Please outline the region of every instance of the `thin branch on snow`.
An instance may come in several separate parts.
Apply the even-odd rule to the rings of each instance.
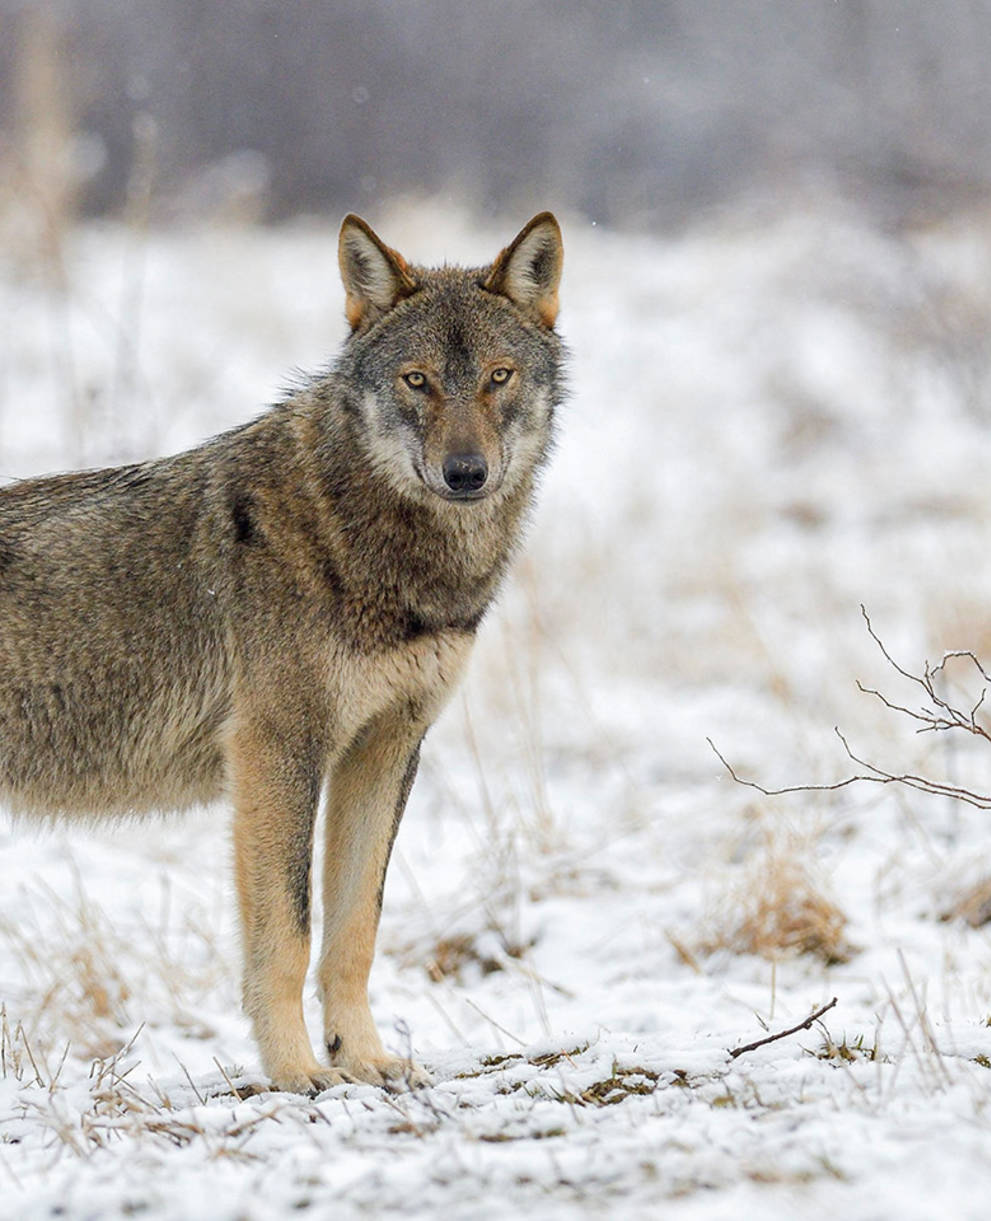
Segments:
[[[837,1005],[837,998],[833,997],[829,1002],[815,1011],[805,1020],[787,1029],[765,1037],[743,1046],[733,1049],[727,1049],[730,1057],[734,1059],[745,1053],[749,1052],[771,1043],[778,1041],[798,1032],[808,1029],[827,1012]]]

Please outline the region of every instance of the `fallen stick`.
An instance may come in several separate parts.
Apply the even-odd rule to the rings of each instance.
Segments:
[[[809,1029],[813,1023],[838,1004],[835,996],[831,1001],[814,1012],[802,1022],[786,1030],[770,1035],[738,1048],[732,1049],[727,1049],[730,1057],[734,1059],[741,1055],[766,1045],[785,1038],[802,1030]]]

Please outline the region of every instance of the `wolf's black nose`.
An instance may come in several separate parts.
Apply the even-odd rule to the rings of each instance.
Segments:
[[[488,472],[487,462],[481,454],[453,454],[445,459],[442,469],[445,482],[452,492],[458,493],[477,492],[484,486]]]

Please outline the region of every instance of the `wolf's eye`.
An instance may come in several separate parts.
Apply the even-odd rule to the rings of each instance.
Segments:
[[[508,382],[512,374],[513,370],[504,367],[495,369],[490,376],[491,382],[496,385],[503,385]]]
[[[424,390],[427,386],[427,378],[422,372],[414,370],[403,375],[403,379],[410,388],[416,390]]]

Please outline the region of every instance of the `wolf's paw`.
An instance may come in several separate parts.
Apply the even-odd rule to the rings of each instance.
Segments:
[[[356,1083],[357,1078],[343,1069],[322,1066],[315,1064],[302,1069],[288,1069],[272,1074],[272,1087],[275,1091],[307,1095],[311,1097],[340,1084]]]
[[[395,1090],[412,1089],[429,1085],[432,1079],[426,1071],[414,1062],[400,1057],[377,1057],[358,1061],[347,1061],[344,1070],[347,1078]]]

